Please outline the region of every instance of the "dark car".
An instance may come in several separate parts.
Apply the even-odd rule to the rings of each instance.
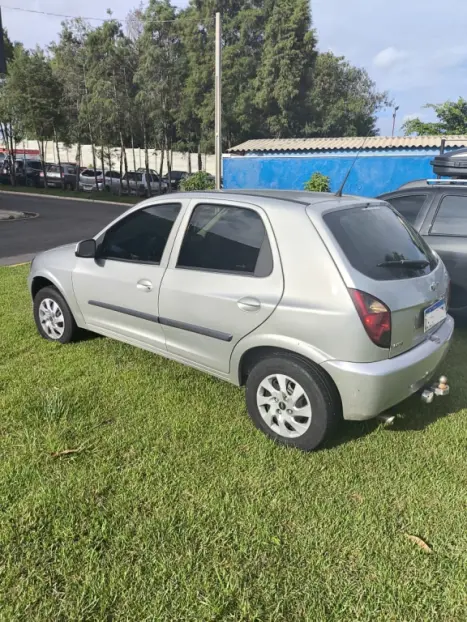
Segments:
[[[170,180],[170,186],[172,190],[179,190],[181,182],[188,177],[189,177],[189,173],[185,171],[171,171]],[[169,185],[168,173],[161,179],[167,184],[167,188]]]
[[[76,189],[76,165],[67,163],[63,163],[60,167],[58,164],[50,164],[46,166],[47,182],[48,187],[64,188],[65,189],[72,190]],[[40,175],[41,185],[44,186],[44,175],[41,170]]]
[[[451,285],[450,308],[452,312],[467,314],[467,183],[459,180],[417,180],[419,185],[413,185],[417,182],[411,182],[390,193],[383,194],[379,198],[388,202],[423,236],[428,243],[440,256],[449,272],[451,279]]]

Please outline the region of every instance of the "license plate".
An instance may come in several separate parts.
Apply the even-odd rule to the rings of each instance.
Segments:
[[[84,190],[89,191],[90,191],[94,188],[93,187],[92,185],[85,185],[83,186]]]
[[[446,318],[447,313],[445,300],[440,300],[424,310],[424,331],[426,332],[441,322]]]

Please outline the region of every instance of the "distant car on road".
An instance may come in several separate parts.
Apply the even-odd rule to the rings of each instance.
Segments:
[[[451,279],[450,310],[458,314],[467,314],[467,182],[453,179],[440,179],[438,180],[418,180],[405,184],[395,191],[381,195],[379,198],[388,202],[423,236],[425,240],[440,256],[447,268]]]
[[[43,338],[64,344],[79,336],[79,327],[138,346],[246,388],[246,406],[255,425],[275,441],[309,451],[320,445],[342,418],[352,420],[370,419],[430,384],[431,390],[424,390],[425,402],[449,390],[444,378],[433,386],[432,378],[447,353],[455,324],[445,310],[449,279],[444,263],[388,203],[365,198],[332,196],[328,193],[264,191],[220,192],[206,191],[151,198],[129,209],[92,238],[36,255],[32,263],[28,281],[33,300],[35,325]],[[180,408],[188,408],[197,389],[187,382],[187,393],[177,396]],[[213,397],[197,392],[194,400],[209,400]],[[227,408],[226,416],[237,416]]]

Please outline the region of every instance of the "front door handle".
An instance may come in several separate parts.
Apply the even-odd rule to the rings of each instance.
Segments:
[[[144,279],[142,279],[137,282],[137,289],[141,290],[142,291],[149,292],[152,290],[153,286],[152,282],[148,280]]]
[[[252,312],[259,311],[261,307],[261,303],[258,299],[251,297],[244,297],[237,302],[238,307],[242,310]]]

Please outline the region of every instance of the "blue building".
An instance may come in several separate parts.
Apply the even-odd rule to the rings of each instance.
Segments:
[[[373,197],[396,189],[401,185],[411,180],[435,177],[430,162],[440,152],[442,136],[381,137],[357,138],[261,139],[248,141],[231,149],[223,157],[223,187],[230,189],[285,189],[302,190],[306,182],[315,171],[330,177],[332,192],[338,189],[362,145],[365,141],[345,188],[345,193]],[[457,136],[444,136],[446,143],[445,152],[467,146],[467,135]]]

